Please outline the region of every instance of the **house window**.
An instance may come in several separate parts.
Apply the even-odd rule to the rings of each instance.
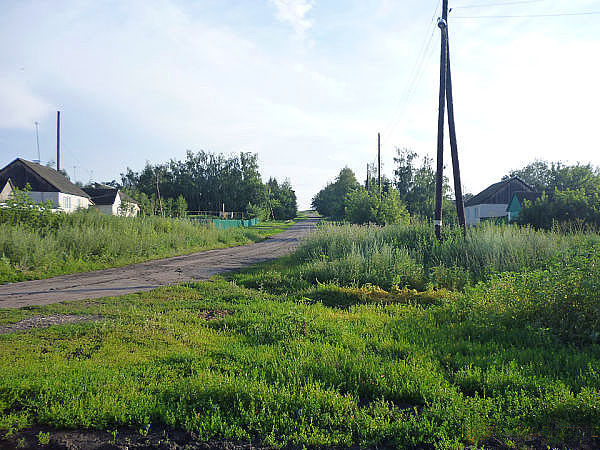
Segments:
[[[71,206],[71,198],[68,196],[64,196],[63,199],[63,209],[68,210],[70,210]]]

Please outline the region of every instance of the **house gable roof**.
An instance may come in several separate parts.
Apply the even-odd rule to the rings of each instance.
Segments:
[[[110,205],[114,204],[115,200],[118,190],[114,188],[82,188],[91,198],[96,205]]]
[[[527,200],[533,202],[542,196],[542,194],[538,192],[533,192],[522,191],[518,192],[515,192],[513,195],[517,197],[518,201],[522,204],[524,200]]]
[[[92,198],[93,202],[97,205],[112,205],[115,203],[116,197],[118,194],[122,202],[123,201],[138,204],[132,198],[123,192],[118,189],[110,187],[95,187],[93,188],[84,188],[83,190]]]
[[[512,198],[512,195],[516,192],[534,192],[530,186],[518,177],[514,177],[509,179],[498,182],[491,185],[476,195],[465,202],[465,207],[483,204],[508,204]]]
[[[19,158],[17,158],[0,171],[0,185],[3,185],[10,179],[13,185],[20,189],[24,189],[28,183],[31,187],[32,191],[41,192],[59,192],[89,198],[89,195],[84,192],[81,188],[70,181],[61,173],[51,168]]]

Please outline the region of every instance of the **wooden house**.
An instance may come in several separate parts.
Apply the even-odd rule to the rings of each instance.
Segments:
[[[91,198],[94,204],[93,207],[102,213],[110,215],[114,215],[132,217],[136,217],[140,209],[136,201],[120,190],[111,186],[97,184],[93,187],[83,189]]]
[[[61,173],[54,169],[19,158],[18,158],[0,170],[0,186],[3,186],[3,192],[9,182],[12,188],[25,189],[29,186],[28,194],[36,202],[43,203],[47,201],[51,201],[55,209],[71,212],[81,208],[86,209],[91,205],[90,196]]]
[[[514,194],[518,192],[535,192],[532,187],[516,176],[491,185],[476,195],[465,202],[465,217],[467,225],[477,225],[483,220],[493,220],[506,217],[508,216],[507,208]]]

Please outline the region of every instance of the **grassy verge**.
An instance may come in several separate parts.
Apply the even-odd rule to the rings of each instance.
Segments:
[[[297,276],[312,259],[306,253],[322,237],[317,233],[291,257],[232,276],[232,281],[193,283],[120,297],[15,310],[0,310],[0,324],[13,323],[27,317],[58,313],[102,316],[101,322],[71,324],[0,336],[0,429],[9,432],[34,425],[111,430],[126,426],[144,434],[155,424],[193,431],[201,441],[220,439],[261,441],[269,445],[348,446],[353,444],[405,448],[461,449],[470,444],[492,448],[598,448],[600,428],[600,310],[597,293],[600,282],[600,254],[593,235],[576,237],[541,265],[521,264],[517,270],[493,274],[456,290],[431,286],[419,291],[395,283],[391,287],[329,280],[325,283]],[[329,258],[332,265],[345,253]],[[376,247],[364,257],[378,255]],[[546,235],[526,239],[553,239]],[[557,241],[574,237],[556,235]]]
[[[212,226],[199,225],[190,221],[155,217],[126,218],[100,215],[87,212],[82,212],[69,215],[36,217],[35,224],[24,221],[13,223],[0,223],[0,283],[45,278],[58,275],[120,266],[152,259],[175,256],[198,251],[245,244],[262,240],[289,227],[293,222],[268,222],[254,227],[225,230],[219,230]]]

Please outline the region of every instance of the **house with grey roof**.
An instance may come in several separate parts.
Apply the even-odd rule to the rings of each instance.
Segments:
[[[102,213],[110,215],[116,215],[130,217],[136,217],[140,209],[136,201],[119,189],[106,185],[100,184],[96,184],[92,187],[82,188],[91,198],[94,204],[93,207]]]
[[[54,169],[19,158],[18,158],[0,170],[0,185],[6,190],[6,185],[10,183],[11,188],[25,189],[29,187],[28,193],[33,200],[40,203],[51,201],[55,209],[67,212],[72,212],[80,208],[87,209],[92,203],[90,196],[61,173]]]
[[[467,225],[473,226],[478,224],[484,220],[493,220],[508,217],[508,213],[507,208],[512,199],[514,194],[518,192],[535,192],[534,189],[518,177],[513,177],[491,185],[476,195],[465,202],[465,217]]]

